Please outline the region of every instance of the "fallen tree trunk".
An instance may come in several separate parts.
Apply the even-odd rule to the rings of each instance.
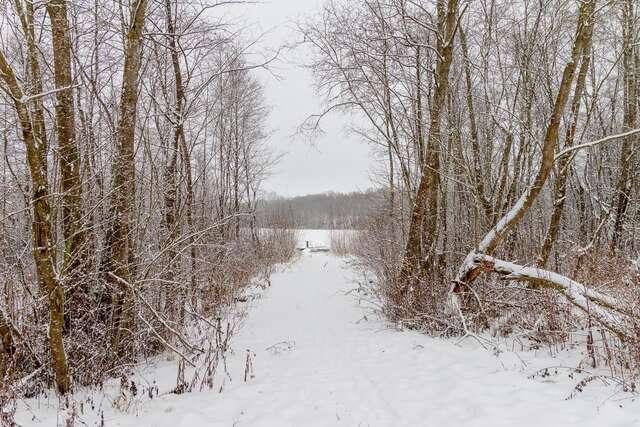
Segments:
[[[623,341],[627,341],[637,338],[627,326],[625,321],[635,320],[636,316],[629,310],[625,309],[616,299],[593,290],[567,277],[557,273],[539,268],[523,266],[482,254],[475,254],[472,261],[476,271],[484,271],[497,274],[508,280],[515,280],[524,281],[536,284],[540,288],[544,288],[556,290],[572,304],[615,334]],[[455,303],[459,304],[456,298]]]

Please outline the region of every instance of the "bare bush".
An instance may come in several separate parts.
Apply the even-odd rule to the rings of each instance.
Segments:
[[[299,230],[288,228],[271,228],[261,230],[261,251],[265,260],[271,264],[285,263],[291,260],[294,256],[296,252],[296,248],[300,240],[300,234]]]

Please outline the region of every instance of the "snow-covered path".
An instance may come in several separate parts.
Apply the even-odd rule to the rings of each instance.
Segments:
[[[400,332],[389,329],[379,319],[362,317],[367,313],[347,291],[355,287],[353,276],[343,261],[328,254],[315,253],[303,255],[297,263],[272,278],[273,284],[251,310],[245,324],[234,340],[235,355],[231,356],[230,368],[233,380],[221,394],[215,391],[164,396],[144,403],[137,415],[112,413],[106,416],[106,425],[188,427],[214,426],[493,426],[536,425],[563,426],[625,426],[640,425],[640,407],[630,402],[604,401],[603,388],[595,386],[598,393],[581,395],[569,401],[562,400],[576,383],[556,377],[547,382],[527,379],[526,372],[531,372],[531,365],[523,371],[523,364],[515,354],[507,352],[498,357],[468,341],[457,347],[452,340],[438,340],[411,332]],[[244,384],[242,376],[246,349],[255,353],[253,360],[255,378]]]

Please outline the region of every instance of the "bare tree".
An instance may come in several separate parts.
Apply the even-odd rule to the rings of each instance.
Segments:
[[[526,329],[530,335],[554,341],[577,323],[591,325],[594,320],[612,333],[618,344],[631,341],[638,313],[625,303],[633,298],[623,284],[633,280],[633,262],[637,248],[637,205],[634,201],[637,158],[632,148],[637,138],[637,102],[629,106],[637,97],[636,48],[637,6],[625,1],[598,5],[592,0],[579,3],[487,0],[457,6],[443,1],[384,1],[362,0],[345,7],[339,2],[327,2],[320,17],[299,25],[314,53],[308,62],[327,107],[304,123],[307,130],[317,130],[323,117],[335,110],[351,110],[362,117],[354,131],[376,147],[384,161],[379,166],[391,206],[372,211],[355,249],[364,267],[375,274],[373,285],[389,318],[438,334],[457,332],[468,335],[495,322]],[[514,282],[508,288],[493,279],[480,276],[486,270]],[[534,259],[538,268],[527,266]],[[594,294],[596,288],[608,291]]]
[[[39,113],[32,113],[27,104],[29,95],[25,94],[15,74],[4,53],[0,50],[0,73],[13,102],[20,125],[23,143],[27,152],[27,160],[31,176],[32,208],[32,235],[33,255],[37,270],[39,283],[49,302],[50,319],[48,331],[51,355],[56,379],[57,390],[61,393],[67,393],[71,384],[62,335],[64,322],[64,290],[57,271],[55,256],[55,244],[52,237],[53,228],[49,186],[47,174],[46,141],[38,137],[44,134],[40,127]],[[44,93],[32,94],[37,99]],[[37,63],[37,58],[30,59]],[[35,110],[40,111],[37,104]],[[39,68],[34,65],[32,69]]]

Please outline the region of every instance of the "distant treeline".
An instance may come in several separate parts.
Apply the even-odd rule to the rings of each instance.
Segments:
[[[271,196],[261,201],[256,213],[259,224],[274,224],[274,218],[280,218],[289,225],[293,225],[297,228],[322,229],[357,229],[362,227],[369,216],[379,206],[384,199],[384,191],[380,189],[372,189],[362,192],[339,193],[331,192],[286,198],[279,196]]]

